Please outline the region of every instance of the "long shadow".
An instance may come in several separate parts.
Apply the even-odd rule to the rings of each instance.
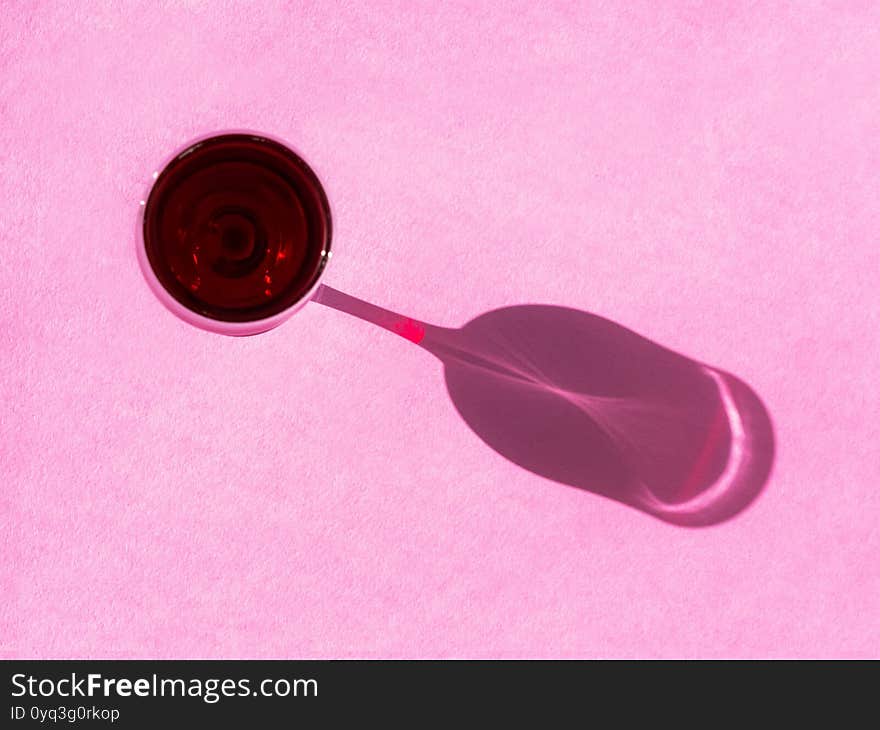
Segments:
[[[775,451],[773,428],[767,409],[751,388],[733,375],[683,356],[602,317],[569,308],[540,305],[511,306],[483,313],[459,329],[441,328],[393,313],[323,285],[314,300],[402,335],[442,361],[449,395],[464,421],[490,447],[509,460],[538,475],[618,501],[676,525],[701,526],[717,524],[741,512],[758,496],[769,478]]]

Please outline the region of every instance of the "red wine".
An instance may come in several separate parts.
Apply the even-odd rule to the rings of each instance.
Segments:
[[[227,322],[251,322],[274,316],[296,303],[314,287],[330,255],[331,221],[328,200],[316,175],[298,155],[279,143],[255,134],[224,134],[198,142],[177,155],[158,176],[145,204],[143,232],[146,257],[160,284],[179,304],[200,315]]]

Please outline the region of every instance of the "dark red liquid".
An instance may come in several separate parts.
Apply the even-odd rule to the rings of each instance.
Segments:
[[[175,157],[159,175],[146,203],[143,234],[148,261],[160,282],[175,299],[194,312],[218,320],[234,322],[261,320],[283,311],[303,297],[316,282],[328,259],[331,236],[330,212],[326,196],[315,174],[301,158],[279,143],[255,135],[227,134],[200,141]]]

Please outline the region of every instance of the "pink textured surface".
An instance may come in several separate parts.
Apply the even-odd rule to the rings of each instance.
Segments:
[[[273,3],[6,3],[0,22],[0,286],[2,434],[0,654],[37,657],[644,656],[876,656],[880,650],[880,532],[878,237],[880,226],[880,9],[876,3],[590,3],[575,12],[564,4],[473,4],[345,3],[334,8]],[[676,527],[618,503],[535,476],[492,451],[466,426],[449,400],[437,359],[393,334],[313,303],[268,335],[236,340],[199,331],[168,315],[144,283],[134,255],[134,217],[155,165],[189,138],[232,127],[265,130],[290,141],[316,166],[330,193],[335,215],[335,257],[325,281],[341,290],[431,323],[457,327],[494,307],[534,302],[564,305],[605,316],[673,349],[737,374],[759,393],[774,421],[778,448],[771,479],[755,503],[731,521],[698,530]]]

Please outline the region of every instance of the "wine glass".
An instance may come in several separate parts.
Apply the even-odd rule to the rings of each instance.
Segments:
[[[141,205],[138,257],[149,285],[166,307],[185,321],[211,331],[229,335],[253,335],[275,327],[299,309],[316,293],[331,256],[332,225],[329,201],[320,180],[309,165],[287,145],[262,133],[239,131],[206,136],[188,144],[153,175],[153,185]]]

